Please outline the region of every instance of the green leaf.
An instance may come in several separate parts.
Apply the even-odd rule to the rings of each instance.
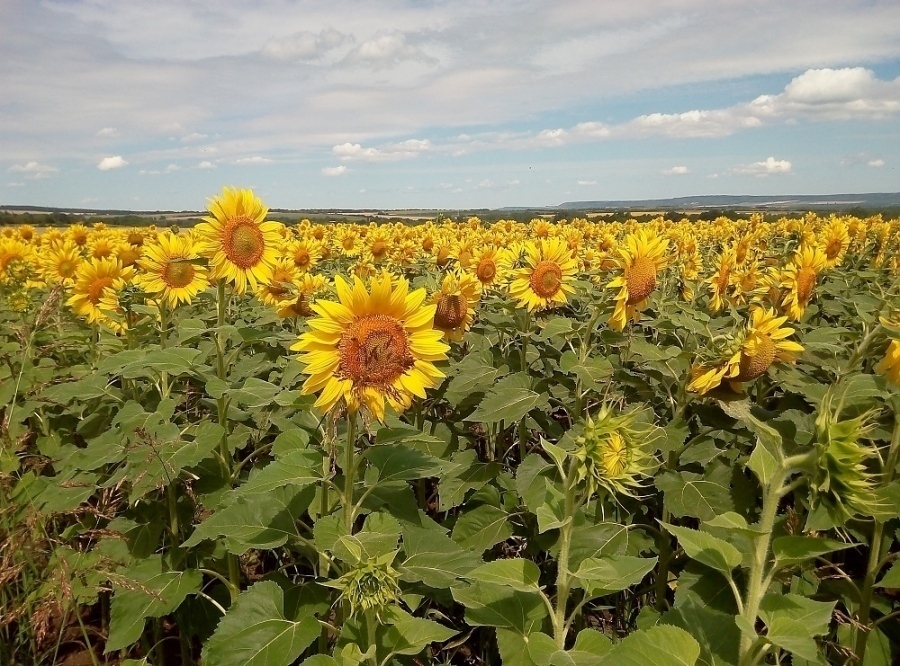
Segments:
[[[323,457],[320,452],[306,449],[297,449],[275,460],[252,474],[248,480],[235,491],[237,496],[248,496],[252,494],[266,494],[288,485],[299,488],[315,483],[321,479]]]
[[[466,421],[488,424],[498,423],[504,420],[507,424],[519,421],[533,408],[547,405],[547,397],[528,388],[530,381],[525,373],[518,373],[505,378],[494,387],[485,397],[474,412],[465,418]]]
[[[384,635],[384,642],[389,649],[396,654],[413,655],[420,653],[430,643],[443,643],[458,633],[455,629],[451,629],[431,620],[414,617],[395,606],[390,606],[383,614],[382,621],[390,625]]]
[[[511,558],[498,560],[481,565],[467,574],[467,578],[478,581],[508,586],[516,590],[529,591],[535,591],[539,589],[540,570],[532,561],[522,558]]]
[[[575,643],[569,653],[576,666],[592,666],[598,662],[598,658],[603,656],[612,650],[613,646],[610,640],[604,635],[598,631],[589,628],[581,630],[576,637]]]
[[[510,515],[505,511],[490,505],[480,505],[462,514],[454,526],[451,537],[454,541],[464,548],[476,552],[481,553],[496,544],[507,539],[512,535],[513,531],[509,521]]]
[[[273,404],[275,396],[281,391],[280,387],[263,380],[251,377],[247,379],[241,388],[229,391],[228,395],[235,402],[249,408],[255,408],[269,406]]]
[[[876,586],[891,589],[900,589],[900,560],[895,560],[891,567]]]
[[[284,592],[274,581],[263,581],[255,584],[242,593],[221,620],[214,633],[204,647],[202,653],[203,663],[209,666],[289,666],[318,637],[321,631],[319,623],[313,614],[298,618],[286,618],[284,604]]]
[[[759,437],[755,446],[747,462],[747,466],[758,478],[762,487],[766,487],[779,469],[781,465],[778,458],[779,452],[772,445],[772,439],[765,437]]]
[[[690,600],[675,609],[662,615],[662,622],[680,627],[692,635],[699,643],[701,650],[699,663],[708,666],[738,666],[741,633],[736,624],[734,616],[707,608]]]
[[[786,536],[775,538],[772,543],[772,549],[778,568],[800,563],[828,553],[858,546],[859,544],[840,542],[828,539],[800,536]]]
[[[480,556],[468,550],[464,549],[442,533],[435,530],[406,526],[403,531],[403,549],[407,557],[398,567],[403,579],[410,582],[422,582],[426,585],[436,588],[446,588],[455,584],[473,569],[483,563]]]
[[[657,476],[654,482],[657,488],[663,492],[666,505],[673,516],[679,517],[686,516],[695,517],[701,520],[709,520],[722,513],[734,509],[733,501],[728,487],[713,477],[705,477],[697,473],[667,471]]]
[[[366,459],[378,470],[375,482],[379,483],[404,480],[411,480],[436,476],[440,473],[442,467],[445,463],[440,459],[423,452],[398,444],[375,446],[368,449],[365,454]]]
[[[620,555],[612,555],[600,558],[588,558],[582,561],[574,576],[593,594],[597,595],[624,590],[639,583],[656,565],[657,558],[643,558]]]
[[[596,662],[598,666],[694,666],[697,662],[700,652],[699,644],[691,635],[678,627],[667,625],[657,625],[649,629],[634,631],[621,642],[615,645],[609,652]]]
[[[761,600],[759,615],[768,626],[782,618],[786,618],[798,622],[804,627],[802,635],[813,636],[825,635],[828,631],[836,602],[820,602],[797,594],[789,593],[787,594],[768,594]]]
[[[466,607],[466,620],[470,625],[477,626],[503,627],[515,630],[524,635],[531,633],[540,626],[541,621],[547,616],[548,610],[539,593],[516,590],[504,585],[477,582],[468,588],[455,587],[451,589],[453,597],[456,601]]]
[[[701,563],[729,575],[731,571],[741,563],[742,559],[741,553],[734,546],[727,542],[704,532],[661,522],[664,527],[677,538],[688,556]]]
[[[140,561],[134,567],[121,573],[125,577],[136,582],[127,588],[119,587],[112,598],[110,612],[110,630],[105,649],[106,653],[124,648],[137,642],[143,632],[146,618],[164,616],[174,611],[180,605],[187,595],[197,593],[202,585],[202,576],[199,571],[192,569],[181,571],[164,571],[161,556],[156,555]]]

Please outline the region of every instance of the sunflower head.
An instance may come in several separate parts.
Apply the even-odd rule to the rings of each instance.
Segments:
[[[815,460],[809,473],[810,504],[812,508],[824,510],[836,526],[841,526],[854,515],[871,516],[876,509],[874,475],[867,470],[866,461],[877,456],[877,452],[872,445],[865,442],[865,437],[871,426],[871,413],[866,413],[856,418],[841,420],[826,407],[816,420]]]
[[[622,272],[608,284],[608,288],[617,289],[615,308],[609,322],[611,328],[620,331],[624,329],[629,319],[638,319],[643,305],[656,288],[658,271],[664,268],[668,262],[665,255],[669,242],[651,229],[642,229],[629,235],[622,246],[618,248],[620,257],[615,263]]]
[[[637,412],[619,412],[609,405],[604,405],[594,417],[588,416],[581,434],[575,438],[576,448],[570,453],[576,466],[576,481],[585,481],[588,495],[592,495],[597,489],[601,488],[612,494],[634,495],[641,486],[641,478],[647,476],[656,465],[646,448],[649,431],[636,424]]]
[[[551,238],[537,242],[525,244],[525,256],[526,266],[515,271],[509,287],[510,294],[517,302],[520,307],[524,307],[530,311],[546,309],[566,304],[568,295],[574,292],[573,280],[577,270],[577,262],[563,239]]]
[[[436,307],[434,321],[434,327],[443,332],[445,339],[449,339],[459,341],[471,326],[474,315],[474,308],[481,296],[481,283],[469,273],[455,272],[448,272],[444,277],[439,291],[434,294],[433,301]]]
[[[377,618],[389,606],[398,602],[400,597],[399,574],[392,566],[397,550],[389,553],[358,562],[351,567],[346,573],[336,580],[323,583],[325,585],[340,590],[340,599],[349,603],[351,616],[358,612],[374,611]]]

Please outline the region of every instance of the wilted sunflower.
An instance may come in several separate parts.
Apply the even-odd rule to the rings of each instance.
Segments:
[[[198,256],[190,237],[167,232],[158,236],[156,240],[143,246],[144,255],[137,263],[142,272],[135,277],[134,282],[146,292],[174,307],[181,303],[189,304],[197,294],[206,289],[208,282],[207,268],[197,263]]]
[[[803,352],[803,347],[798,343],[785,339],[794,333],[794,329],[781,326],[786,322],[787,317],[778,317],[773,309],[766,309],[759,307],[753,309],[747,329],[739,335],[728,338],[719,350],[719,360],[712,362],[702,363],[691,369],[691,379],[687,386],[688,391],[704,394],[719,386],[723,380],[727,380],[734,391],[741,392],[741,382],[752,381],[765,373],[775,361],[791,363],[795,362],[795,354]]]
[[[319,316],[309,320],[309,329],[291,349],[303,352],[299,358],[309,376],[302,388],[304,395],[321,391],[315,406],[327,412],[343,399],[350,413],[364,406],[379,420],[383,420],[386,400],[397,412],[408,408],[413,396],[426,398],[425,389],[435,386],[444,374],[434,366],[434,362],[444,360],[449,347],[441,340],[442,332],[433,328],[436,305],[425,305],[426,292],[422,288],[409,293],[407,280],[400,278],[394,283],[390,274],[386,272],[372,282],[370,295],[360,279],[356,278],[353,288],[339,276],[334,277],[339,302],[319,300],[311,307]]]
[[[534,243],[525,243],[525,267],[515,270],[509,288],[510,295],[517,300],[519,307],[525,307],[529,311],[542,310],[567,303],[567,295],[574,292],[574,288],[571,284],[577,271],[577,262],[563,239],[552,238]]]
[[[268,210],[251,190],[230,189],[226,187],[221,194],[210,201],[208,208],[210,215],[194,228],[198,235],[197,251],[210,260],[210,276],[212,280],[224,279],[234,285],[235,293],[244,294],[248,286],[255,290],[258,283],[269,279],[278,255],[278,248],[281,242],[280,223],[265,221]]]
[[[576,482],[586,481],[588,496],[592,495],[598,488],[603,488],[609,492],[633,496],[641,486],[641,477],[647,476],[657,464],[645,447],[653,426],[639,426],[635,423],[637,411],[619,412],[609,405],[605,405],[593,417],[588,415],[582,433],[575,439],[576,449],[570,452],[577,467]]]
[[[109,318],[106,313],[117,309],[117,294],[133,277],[134,273],[132,267],[123,267],[117,259],[91,259],[83,261],[76,271],[72,289],[73,295],[65,302],[76,314],[86,319],[88,323],[99,323]]]
[[[790,319],[799,321],[813,295],[818,276],[827,266],[827,258],[823,251],[817,247],[810,245],[806,245],[796,252],[790,263],[781,272],[782,281],[781,285],[786,291],[782,304]]]
[[[459,341],[470,327],[474,318],[474,308],[481,295],[481,283],[471,274],[458,271],[451,271],[444,276],[440,290],[434,293],[433,300],[436,307],[434,322],[434,328],[442,331],[445,339]]]
[[[665,255],[669,242],[649,229],[642,229],[629,235],[618,249],[619,259],[615,262],[623,272],[606,286],[612,289],[618,289],[614,311],[609,321],[610,328],[620,331],[624,329],[628,319],[636,319],[647,300],[657,286],[657,273],[668,264]]]

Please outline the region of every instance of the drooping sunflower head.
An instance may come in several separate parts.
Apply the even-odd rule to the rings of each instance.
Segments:
[[[621,273],[606,285],[611,289],[618,289],[614,311],[609,321],[610,327],[620,331],[624,329],[629,319],[637,319],[644,304],[657,286],[657,273],[667,265],[666,252],[668,245],[668,240],[660,236],[653,229],[645,228],[628,235],[623,244],[618,248],[619,258],[615,262]]]
[[[642,485],[642,479],[648,476],[656,466],[656,462],[649,452],[647,446],[652,428],[638,425],[636,421],[637,411],[620,412],[610,405],[604,405],[595,415],[587,417],[583,430],[575,440],[576,448],[570,453],[576,466],[576,481],[586,483],[588,496],[601,488],[612,494],[635,495]]]
[[[134,282],[148,293],[174,307],[182,303],[189,304],[197,294],[206,289],[208,282],[208,273],[206,267],[197,262],[198,256],[190,236],[165,232],[152,241],[143,246],[144,255],[137,263],[141,270]]]
[[[278,255],[278,248],[283,241],[280,223],[266,221],[268,209],[252,191],[224,188],[222,194],[209,201],[208,210],[210,214],[196,228],[199,238],[197,249],[199,253],[209,259],[210,278],[214,280],[223,279],[233,284],[235,293],[244,294],[248,287],[255,290],[258,283],[269,279]]]
[[[525,243],[525,266],[514,271],[508,288],[511,296],[516,300],[518,305],[530,311],[542,310],[558,306],[566,303],[568,294],[575,292],[573,284],[578,265],[564,240],[556,237],[534,243]]]
[[[782,304],[790,319],[799,320],[812,298],[819,275],[827,266],[827,257],[821,249],[813,245],[803,245],[795,254],[791,261],[784,269],[781,274],[782,280],[782,286],[786,291]]]
[[[474,309],[481,295],[481,284],[472,274],[458,271],[451,271],[444,276],[440,290],[433,295],[433,301],[436,307],[434,321],[434,327],[443,332],[445,339],[460,341],[471,326],[475,313]]]
[[[353,288],[339,276],[334,277],[339,302],[318,299],[312,308],[319,316],[309,320],[309,329],[291,349],[303,352],[299,358],[309,376],[302,388],[304,395],[321,392],[315,406],[327,412],[341,401],[351,413],[363,406],[379,420],[383,420],[386,402],[399,412],[410,406],[413,397],[426,398],[426,388],[432,388],[444,375],[433,363],[447,359],[448,346],[441,340],[443,333],[433,328],[436,306],[424,304],[426,294],[424,288],[409,292],[407,280],[401,278],[396,280],[387,272],[372,280],[371,294],[357,276]]]
[[[879,506],[875,494],[875,475],[869,472],[866,465],[868,460],[877,456],[877,451],[865,438],[871,426],[871,412],[854,418],[841,420],[826,406],[816,419],[815,461],[809,473],[809,499],[813,512],[824,510],[836,526],[841,526],[854,515],[871,516]]]

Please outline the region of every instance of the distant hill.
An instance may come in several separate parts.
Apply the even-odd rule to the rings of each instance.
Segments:
[[[813,209],[842,210],[857,208],[878,210],[894,208],[900,208],[900,193],[863,193],[857,194],[788,195],[772,196],[726,195],[709,195],[660,199],[632,200],[577,201],[560,203],[553,208],[569,210],[622,210],[721,209],[801,211]]]

